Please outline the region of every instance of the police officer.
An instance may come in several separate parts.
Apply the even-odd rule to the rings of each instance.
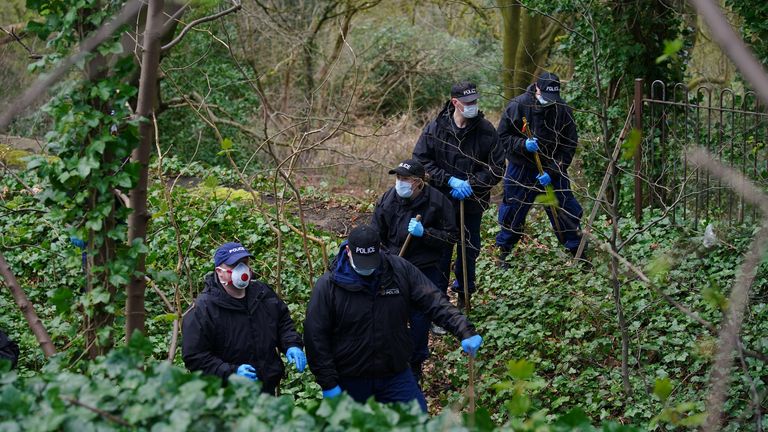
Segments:
[[[441,193],[426,183],[424,166],[417,160],[410,159],[402,162],[388,173],[396,175],[395,185],[382,195],[375,209],[371,225],[379,231],[382,247],[386,251],[392,254],[398,254],[410,234],[411,239],[402,256],[415,266],[437,287],[443,291],[447,289],[448,281],[439,266],[442,255],[456,243],[458,234],[453,207],[448,199]],[[414,309],[411,313],[411,332],[414,340],[415,348],[411,366],[418,382],[421,378],[422,364],[429,356],[428,343],[429,320],[419,311]],[[438,335],[445,334],[445,330],[435,324],[432,331]]]
[[[478,106],[479,95],[476,85],[468,81],[463,81],[451,86],[451,97],[437,117],[425,127],[413,151],[413,156],[423,164],[430,177],[430,183],[452,201],[456,216],[456,224],[460,226],[460,201],[465,201],[465,230],[468,235],[467,256],[468,290],[471,294],[475,289],[475,263],[481,247],[480,227],[483,211],[488,208],[491,188],[501,180],[504,170],[504,151],[495,128],[484,116]],[[459,249],[454,267],[456,279],[452,289],[459,293],[464,293],[461,248]],[[447,273],[453,251],[451,247],[443,256],[441,268]],[[459,294],[460,306],[464,297]]]
[[[248,259],[253,256],[239,243],[225,243],[218,248],[214,255],[215,272],[207,275],[205,279],[205,288],[183,320],[183,336],[182,347],[183,359],[187,368],[192,371],[199,370],[206,374],[219,376],[226,382],[230,375],[235,374],[253,381],[261,381],[263,393],[274,394],[284,374],[284,368],[278,352],[285,353],[289,362],[293,363],[298,371],[302,372],[306,365],[306,358],[302,349],[302,337],[296,332],[286,304],[266,284],[253,279]]]
[[[572,110],[560,96],[560,81],[558,76],[550,72],[543,72],[535,84],[531,84],[524,93],[511,100],[501,118],[498,129],[500,138],[506,150],[509,162],[504,179],[504,198],[499,210],[498,220],[502,229],[496,238],[496,244],[503,264],[509,253],[522,236],[526,216],[538,194],[544,193],[544,187],[551,184],[558,202],[557,223],[550,207],[544,207],[559,240],[571,254],[575,254],[581,239],[579,226],[582,215],[582,208],[571,190],[568,169],[573,159],[578,142],[578,136]],[[535,153],[539,156],[544,172],[539,173],[535,160]],[[524,130],[524,117],[527,123]],[[534,137],[528,138],[530,132]]]
[[[411,309],[417,309],[460,339],[462,349],[470,355],[475,356],[483,340],[472,325],[418,269],[403,258],[381,252],[379,232],[367,224],[352,229],[347,241],[343,242],[330,270],[321,276],[314,287],[308,308],[304,328],[309,365],[322,389],[323,397],[334,397],[345,391],[358,402],[365,402],[371,395],[379,402],[408,402],[416,400],[425,413],[427,409],[426,401],[409,366],[413,348],[413,339],[407,327]]]

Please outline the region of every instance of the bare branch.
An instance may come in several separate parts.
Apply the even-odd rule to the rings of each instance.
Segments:
[[[763,225],[753,240],[742,264],[729,297],[729,307],[719,337],[719,349],[715,359],[710,380],[712,387],[707,403],[708,416],[703,431],[715,431],[720,429],[721,417],[727,391],[734,352],[738,345],[738,339],[744,315],[749,299],[749,290],[755,279],[758,268],[768,246],[768,227]],[[759,207],[763,212],[763,224],[768,213],[768,197],[758,188],[741,174],[719,163],[703,149],[694,148],[686,152],[690,161],[709,172],[731,187],[746,200]]]
[[[768,216],[768,197],[764,194],[762,190],[739,172],[718,162],[706,150],[696,147],[688,150],[687,155],[688,161],[695,165],[694,168],[701,168],[709,172],[716,177],[720,178],[724,184],[729,186],[745,200],[758,207],[763,212],[764,216]]]
[[[29,59],[38,59],[42,58],[42,56],[33,52],[22,40],[21,37],[25,36],[26,32],[22,32],[20,36],[16,32],[15,28],[12,25],[10,31],[3,29],[5,28],[0,27],[0,29],[8,35],[8,38],[0,41],[0,45],[10,42],[14,41],[21,45],[29,54]]]
[[[62,397],[62,399],[74,405],[76,405],[91,411],[103,417],[108,420],[121,425],[131,427],[130,423],[123,419],[98,408],[91,406],[74,398],[68,397]]]
[[[187,24],[181,31],[178,36],[161,48],[161,52],[165,52],[180,42],[189,31],[197,25],[207,22],[213,21],[221,17],[240,10],[243,5],[239,2],[233,1],[234,5],[227,9],[215,14],[194,20]]]
[[[25,293],[20,286],[4,257],[0,252],[0,275],[4,280],[16,302],[27,321],[46,357],[56,354],[56,350],[49,335],[42,322],[36,313],[34,306],[28,299]]]

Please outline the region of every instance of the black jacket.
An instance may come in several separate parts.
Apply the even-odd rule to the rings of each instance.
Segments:
[[[307,311],[305,325],[305,341],[309,366],[323,390],[337,386],[339,377],[363,377],[367,378],[386,377],[399,373],[408,368],[413,346],[412,336],[407,326],[411,307],[420,310],[429,318],[462,340],[477,334],[472,325],[415,266],[398,256],[382,253],[382,264],[371,277],[361,277],[352,269],[343,242],[333,268],[320,277],[314,288]]]
[[[405,253],[404,258],[420,269],[425,269],[438,263],[444,249],[456,243],[459,234],[453,207],[449,200],[441,193],[429,185],[426,185],[415,199],[399,197],[394,188],[390,188],[381,198],[377,204],[372,220],[372,225],[376,227],[379,231],[383,248],[389,253],[397,255],[408,235],[408,227],[410,220],[418,215],[422,216],[421,222],[424,227],[424,234],[420,237],[413,236]]]
[[[570,165],[574,156],[578,142],[578,135],[572,109],[561,100],[547,107],[542,107],[535,98],[535,85],[531,84],[524,93],[511,100],[501,118],[498,129],[500,139],[507,152],[507,159],[512,163],[537,169],[533,155],[525,149],[526,134],[523,130],[523,116],[527,119],[532,132],[539,141],[539,153],[542,164],[546,171],[564,173]]]
[[[183,320],[183,338],[182,347],[183,359],[187,368],[192,371],[199,370],[206,374],[219,376],[225,380],[242,364],[249,364],[255,367],[259,380],[263,381],[265,388],[276,386],[284,374],[284,369],[278,350],[283,353],[291,346],[303,347],[302,337],[296,332],[286,304],[265,284],[253,279],[246,289],[245,301],[234,298],[225,291],[215,274],[211,273],[206,276],[204,292],[196,299],[194,306]]]
[[[471,213],[479,213],[488,207],[490,191],[500,180],[504,174],[505,158],[504,151],[495,128],[484,117],[482,111],[476,118],[468,119],[465,128],[460,129],[455,126],[453,115],[455,109],[449,101],[437,117],[425,127],[413,151],[413,157],[421,162],[430,176],[430,183],[448,197],[457,210],[460,204],[450,196],[451,189],[448,185],[449,177],[454,177],[469,181],[474,193],[471,197],[465,200],[465,211]]]
[[[18,345],[12,340],[2,331],[0,331],[0,359],[5,359],[11,361],[11,367],[14,368],[17,366],[18,358],[20,353]]]

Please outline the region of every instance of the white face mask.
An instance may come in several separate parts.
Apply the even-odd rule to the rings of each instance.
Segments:
[[[464,107],[462,113],[463,117],[467,119],[474,118],[478,115],[479,111],[479,109],[478,104],[474,104],[472,105],[464,105]]]
[[[413,192],[413,187],[412,183],[400,180],[396,180],[395,188],[397,195],[403,198],[408,198],[412,196]]]
[[[539,102],[542,106],[546,106],[550,105],[554,103],[554,101],[550,101],[544,98],[540,95],[537,95],[536,97]]]
[[[350,255],[350,263],[352,267],[355,272],[362,276],[369,276],[375,272],[376,268],[368,269],[360,269],[356,267],[353,260]]]
[[[251,277],[251,273],[250,269],[246,264],[241,262],[232,270],[232,284],[237,288],[242,290],[246,288],[249,284]]]

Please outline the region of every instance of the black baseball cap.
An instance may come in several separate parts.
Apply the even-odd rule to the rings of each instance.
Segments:
[[[241,243],[229,242],[222,245],[217,249],[214,255],[214,265],[217,267],[223,263],[231,266],[246,257],[253,257]]]
[[[356,268],[365,270],[379,267],[381,261],[380,252],[380,238],[378,230],[369,225],[360,225],[352,230],[348,237],[348,245]]]
[[[471,102],[476,100],[479,98],[479,94],[477,90],[477,86],[473,83],[469,81],[462,81],[453,85],[451,89],[451,97],[459,99],[462,102]]]
[[[418,160],[414,159],[409,159],[400,163],[396,168],[389,170],[389,174],[396,174],[405,177],[415,177],[423,179],[425,175],[425,169],[423,165]]]
[[[544,98],[548,100],[557,101],[561,101],[560,92],[560,79],[556,74],[546,71],[544,71],[539,77],[537,81],[537,86]]]

